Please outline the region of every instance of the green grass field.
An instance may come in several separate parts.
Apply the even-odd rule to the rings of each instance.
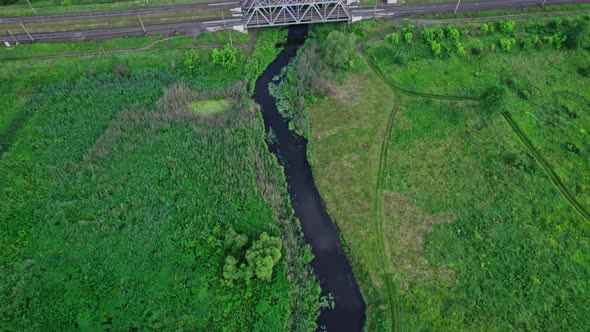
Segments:
[[[276,331],[290,329],[313,330],[318,311],[319,288],[308,265],[312,253],[302,243],[289,203],[284,176],[275,158],[266,150],[263,122],[241,80],[257,76],[277,53],[275,43],[284,40],[285,33],[271,30],[260,34],[254,50],[256,65],[250,64],[250,54],[239,52],[236,67],[226,69],[212,64],[209,50],[197,50],[198,63],[184,66],[184,52],[174,50],[124,53],[106,57],[91,56],[69,59],[11,62],[0,69],[11,84],[3,84],[0,136],[0,218],[3,226],[0,231],[0,329],[11,330],[183,329],[188,330]],[[263,232],[282,238],[282,256],[269,281],[257,279],[229,281],[224,278],[227,241],[230,227],[254,240]],[[224,98],[223,111],[211,117],[191,112],[190,105]]]
[[[346,84],[333,86],[325,99],[307,98],[312,161],[316,181],[330,213],[348,245],[368,307],[367,330],[403,329],[408,330],[582,330],[590,323],[587,280],[590,275],[589,221],[584,213],[590,209],[590,136],[589,79],[582,70],[588,66],[590,51],[567,41],[557,49],[550,38],[561,32],[575,41],[574,18],[537,19],[533,17],[517,22],[513,32],[481,32],[481,24],[455,26],[460,33],[458,41],[467,54],[457,56],[457,43],[446,40],[449,26],[428,26],[432,31],[442,30],[441,55],[434,58],[432,48],[420,40],[421,27],[414,30],[412,43],[371,42],[361,47],[373,69],[349,75]],[[487,101],[491,86],[506,91],[500,105]],[[511,53],[502,49],[501,38],[515,38]],[[532,46],[532,35],[538,35],[542,45]],[[586,29],[580,39],[590,40]],[[362,23],[372,31],[376,27]],[[486,22],[497,28],[497,22]],[[575,18],[585,21],[584,15]]]

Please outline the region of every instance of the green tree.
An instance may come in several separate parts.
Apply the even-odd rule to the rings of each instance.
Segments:
[[[281,256],[282,242],[280,238],[269,236],[265,231],[260,235],[259,240],[253,242],[252,246],[247,251],[245,257],[248,264],[252,269],[257,278],[262,280],[269,281],[271,280],[273,269],[277,262],[280,260]]]
[[[412,43],[413,35],[411,32],[408,32],[404,34],[404,39],[405,43],[409,44]]]
[[[0,0],[0,6],[2,6],[12,4],[17,2],[19,0]]]
[[[242,248],[248,243],[248,239],[247,235],[237,233],[231,226],[225,235],[224,244],[225,249],[232,254],[235,255],[239,254]]]
[[[226,69],[231,69],[235,67],[237,63],[238,51],[237,49],[230,46],[231,45],[227,45],[220,49],[213,49],[212,54],[213,63],[221,66]]]
[[[327,63],[336,68],[341,68],[348,64],[351,58],[353,57],[355,49],[356,36],[352,34],[348,34],[338,31],[331,31],[329,34],[324,44],[324,56]]]

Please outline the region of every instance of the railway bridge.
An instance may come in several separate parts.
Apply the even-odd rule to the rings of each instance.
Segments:
[[[340,21],[344,21],[351,22],[353,18],[349,5],[357,0],[241,0],[241,11],[244,29],[250,28],[311,23],[320,23]]]

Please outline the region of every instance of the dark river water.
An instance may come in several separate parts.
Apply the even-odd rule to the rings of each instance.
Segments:
[[[266,132],[272,129],[277,139],[269,146],[270,151],[276,155],[283,166],[287,180],[292,204],[296,217],[300,220],[305,239],[311,246],[315,259],[310,263],[320,282],[323,295],[332,294],[336,308],[322,310],[317,324],[331,332],[344,331],[361,331],[365,320],[365,305],[353,272],[341,245],[338,234],[325,210],[322,200],[315,185],[310,165],[306,155],[306,140],[290,131],[287,122],[277,110],[274,98],[269,94],[268,87],[274,76],[279,74],[284,67],[294,58],[298,49],[304,41],[307,33],[307,26],[294,26],[289,29],[288,40],[283,50],[256,82],[254,96],[256,102],[261,106]]]

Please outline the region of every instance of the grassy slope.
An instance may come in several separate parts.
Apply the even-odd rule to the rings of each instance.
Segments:
[[[512,55],[500,51],[481,57],[470,57],[464,58],[452,57],[443,61],[425,58],[407,62],[403,67],[396,65],[385,65],[387,58],[377,58],[377,63],[385,75],[398,85],[410,90],[430,93],[465,96],[479,96],[491,85],[504,83],[512,92],[508,102],[510,113],[520,127],[524,130],[536,149],[538,149],[576,198],[586,209],[590,209],[590,160],[588,128],[590,128],[590,115],[588,111],[590,103],[589,79],[577,74],[578,67],[584,65],[588,55],[586,52],[557,51],[544,49],[539,51],[527,51]],[[384,42],[368,45],[368,52],[381,53],[388,48]],[[576,146],[579,151],[575,154],[566,148],[568,143]],[[424,72],[423,68],[429,68],[428,74]]]
[[[590,319],[586,311],[590,252],[587,223],[561,195],[551,180],[500,114],[484,116],[478,102],[433,100],[400,95],[399,90],[394,102],[402,107],[396,116],[386,160],[382,209],[383,229],[388,262],[401,289],[402,322],[410,330],[507,329],[582,329]],[[417,41],[412,45],[387,46],[381,42],[367,45],[366,49],[389,80],[407,89],[428,93],[478,97],[491,84],[505,84],[510,91],[507,102],[512,115],[535,144],[581,201],[588,195],[587,178],[590,173],[587,155],[588,137],[583,128],[588,128],[587,81],[575,72],[587,57],[587,53],[549,50],[523,52],[520,48],[517,55],[489,51],[488,45],[501,37],[494,35],[479,41],[486,49],[485,56],[460,58],[445,55],[444,60],[431,59],[428,48]],[[368,213],[374,197],[369,194],[370,185],[375,183],[380,137],[387,122],[387,114],[383,108],[389,101],[373,75],[366,74],[364,80],[354,73],[347,85],[338,89],[336,95],[310,109],[312,156],[316,180],[328,207],[356,258],[372,277],[372,282],[381,287],[382,266],[378,264],[378,237],[373,216]],[[584,147],[578,155],[568,154],[563,147],[567,140]],[[379,316],[369,313],[368,329],[381,330]],[[368,296],[369,310],[383,304]],[[532,91],[529,97],[518,96],[529,86]],[[476,41],[461,39],[468,50]],[[365,290],[371,287],[361,278]]]
[[[30,78],[32,82],[49,75],[39,94],[24,99],[24,105],[11,107],[27,109],[33,114],[0,161],[0,218],[3,226],[0,232],[1,256],[2,319],[0,325],[7,329],[23,330],[41,326],[57,330],[86,329],[109,326],[115,329],[145,328],[204,330],[285,330],[289,326],[309,328],[317,301],[317,286],[301,275],[308,273],[309,250],[295,251],[299,244],[292,227],[282,172],[263,144],[264,130],[260,116],[232,103],[231,112],[206,120],[156,103],[166,86],[179,80],[179,71],[170,70],[169,62],[179,58],[179,53],[162,52],[151,57],[124,55],[133,71],[129,77],[110,74],[77,78],[91,66],[100,72],[109,71],[112,59],[85,58],[68,70],[67,61],[51,60],[40,64],[18,63],[2,70],[15,76],[22,70],[33,68],[42,74]],[[284,236],[286,246],[282,263],[277,267],[271,283],[257,282],[229,287],[221,283],[221,272],[225,255],[221,241],[224,232],[230,225],[253,238],[263,231]],[[190,86],[200,89],[224,87],[241,79],[243,73],[213,67],[205,51],[201,56],[203,63],[189,77]],[[163,60],[162,69],[134,70]],[[28,84],[19,80],[15,87]]]
[[[308,111],[311,127],[312,162],[317,185],[326,204],[329,213],[341,231],[346,242],[351,249],[357,276],[365,280],[361,283],[363,293],[370,303],[387,303],[387,299],[381,266],[383,266],[381,255],[376,254],[380,241],[375,225],[373,205],[378,168],[379,143],[383,134],[387,117],[394,107],[394,100],[386,85],[380,82],[370,71],[352,75],[346,85],[339,88],[336,96],[316,105]],[[378,308],[369,306],[368,325],[379,331],[386,322],[380,321],[388,317]],[[370,271],[368,276],[364,271]]]

